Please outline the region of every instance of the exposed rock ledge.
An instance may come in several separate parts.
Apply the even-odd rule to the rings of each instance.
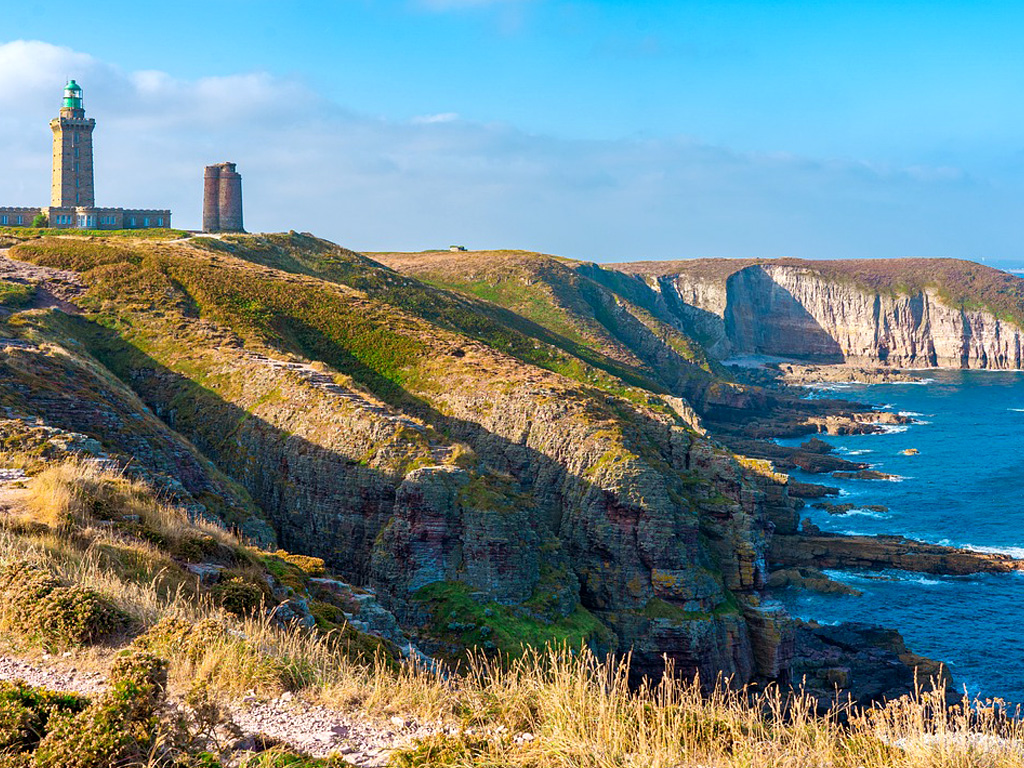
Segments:
[[[1004,554],[980,552],[916,541],[900,536],[889,535],[871,536],[852,536],[813,531],[794,535],[775,535],[771,542],[769,557],[773,567],[832,569],[895,569],[939,575],[963,575],[986,572],[993,573],[1005,573],[1024,570],[1024,561]]]

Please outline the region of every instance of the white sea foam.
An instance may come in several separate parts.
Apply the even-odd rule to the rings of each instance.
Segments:
[[[912,576],[904,580],[926,586],[934,586],[942,584],[942,581],[935,579],[928,578],[924,576]]]
[[[896,434],[908,431],[909,425],[883,424],[879,425],[881,434]]]
[[[925,414],[913,411],[903,410],[898,412],[899,416],[910,417],[920,417]]]
[[[1007,410],[1009,411],[1016,412],[1024,412],[1024,408],[1008,408]]]
[[[987,554],[1000,554],[1007,555],[1014,558],[1020,559],[1024,559],[1024,547],[1013,546],[1003,547],[982,546],[966,544],[962,548]]]
[[[803,384],[805,388],[814,392],[822,392],[840,390],[849,390],[854,388],[857,384],[850,382],[820,382],[816,383]]]
[[[845,513],[845,516],[861,516],[876,519],[887,519],[891,518],[891,514],[869,509],[858,508],[856,509],[852,509]]]
[[[855,456],[867,454],[874,452],[872,449],[852,449],[841,447],[838,451],[846,455]]]

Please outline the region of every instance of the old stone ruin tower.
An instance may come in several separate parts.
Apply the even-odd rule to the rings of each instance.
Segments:
[[[241,176],[236,170],[236,163],[224,162],[205,167],[204,184],[203,229],[207,233],[226,232],[243,232]]]

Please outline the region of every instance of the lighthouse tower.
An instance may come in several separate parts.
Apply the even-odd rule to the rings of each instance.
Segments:
[[[57,208],[93,207],[95,203],[92,136],[96,120],[86,118],[81,88],[74,80],[70,80],[64,90],[63,104],[58,117],[51,121],[50,126],[53,133],[53,149],[51,206]]]

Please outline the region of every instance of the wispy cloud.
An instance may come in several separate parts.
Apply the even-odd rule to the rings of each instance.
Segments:
[[[244,178],[247,223],[255,230],[309,230],[356,249],[425,248],[459,241],[473,247],[525,247],[596,260],[744,255],[851,256],[948,255],[1014,255],[1023,234],[1017,209],[1021,182],[981,180],[955,167],[890,167],[779,154],[742,153],[684,138],[638,141],[584,141],[528,134],[506,125],[473,123],[444,112],[403,122],[375,119],[347,111],[293,80],[261,72],[184,81],[162,72],[126,72],[86,54],[41,43],[0,44],[0,190],[0,204],[41,204],[49,198],[50,119],[57,110],[65,76],[75,76],[84,87],[89,114],[96,118],[97,188],[101,205],[172,207],[177,225],[197,227],[200,217],[202,167],[223,159],[237,162]]]
[[[447,123],[456,121],[460,116],[456,113],[448,112],[414,117],[411,121],[415,124],[428,125],[428,124]]]

